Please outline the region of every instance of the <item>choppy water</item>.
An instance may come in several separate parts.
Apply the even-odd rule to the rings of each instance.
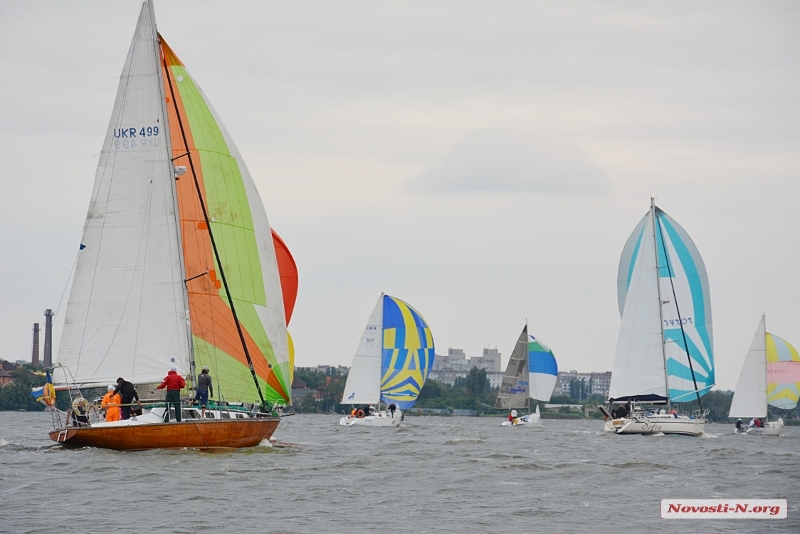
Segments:
[[[238,532],[358,533],[389,532],[561,532],[565,533],[640,532],[653,528],[663,532],[800,532],[800,427],[787,427],[781,438],[732,435],[732,427],[707,424],[707,437],[658,436],[654,437],[604,435],[601,422],[548,420],[543,429],[500,428],[500,418],[438,417],[408,417],[404,427],[371,429],[338,426],[338,417],[331,415],[299,415],[285,419],[274,436],[278,445],[215,454],[192,451],[119,452],[94,449],[67,450],[49,441],[50,419],[46,413],[0,412],[0,532]],[[661,498],[788,498],[790,518],[783,520],[661,520],[659,504]]]

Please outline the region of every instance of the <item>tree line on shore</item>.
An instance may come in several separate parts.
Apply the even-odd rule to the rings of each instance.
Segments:
[[[498,389],[490,386],[485,370],[473,367],[465,378],[457,378],[453,385],[428,379],[422,389],[414,407],[418,408],[475,410],[478,415],[505,414],[507,410],[494,409]],[[325,372],[295,369],[295,377],[305,382],[311,391],[304,398],[294,400],[295,411],[299,413],[342,413],[351,409],[350,405],[341,403],[346,377],[332,367]],[[44,405],[36,401],[30,393],[32,388],[45,385],[46,377],[42,368],[31,364],[24,364],[11,372],[12,382],[0,388],[0,411],[16,410],[35,411],[44,410]],[[556,395],[549,400],[550,404],[579,405],[592,408],[588,410],[565,407],[547,409],[540,403],[542,418],[597,419],[602,418],[602,414],[594,407],[605,403],[605,396],[597,394],[587,395],[581,388],[570,387],[570,395]],[[712,422],[727,423],[733,392],[714,390],[701,397],[702,407],[709,410],[708,420]],[[800,406],[790,411],[770,409],[769,419],[774,420],[781,416],[788,422],[800,418]],[[65,410],[69,404],[69,393],[60,390],[57,394],[57,407]],[[682,411],[689,413],[700,408],[695,400],[679,406]],[[531,401],[532,409],[536,401]]]

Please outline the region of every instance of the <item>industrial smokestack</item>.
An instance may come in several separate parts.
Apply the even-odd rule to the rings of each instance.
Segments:
[[[40,323],[34,323],[33,328],[33,336],[32,359],[32,363],[35,367],[39,365],[39,350],[40,346],[39,339],[39,331]]]
[[[52,318],[54,314],[51,309],[47,309],[44,313],[46,319],[45,326],[45,335],[43,357],[43,366],[46,368],[52,368]]]

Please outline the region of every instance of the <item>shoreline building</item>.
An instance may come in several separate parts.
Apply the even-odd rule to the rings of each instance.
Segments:
[[[463,349],[449,347],[447,355],[436,355],[434,365],[429,375],[429,379],[448,384],[453,386],[457,378],[465,378],[473,367],[485,370],[491,388],[498,388],[502,382],[503,374],[501,362],[501,353],[496,349],[484,348],[481,356],[467,357]]]
[[[609,392],[611,377],[612,372],[598,372],[580,373],[574,370],[564,372],[559,372],[554,389],[553,395],[563,395],[570,396],[572,382],[583,383],[582,388],[586,395],[599,394],[607,396]]]

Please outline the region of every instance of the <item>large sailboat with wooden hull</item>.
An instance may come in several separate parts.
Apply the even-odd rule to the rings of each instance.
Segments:
[[[618,294],[621,322],[609,393],[609,408],[599,407],[606,417],[605,431],[620,434],[651,434],[655,433],[697,435],[703,432],[707,411],[702,409],[701,397],[714,386],[714,368],[711,312],[708,279],[703,261],[691,238],[677,222],[656,206],[652,198],[650,209],[633,231],[622,252],[618,274]],[[701,409],[691,414],[680,414],[673,405],[698,400]]]
[[[74,403],[83,402],[81,389],[107,387],[120,377],[142,388],[159,383],[172,366],[194,386],[200,366],[209,367],[217,400],[205,411],[183,406],[183,421],[164,423],[164,403],[123,421],[103,422],[83,417],[80,425],[68,425],[57,411],[51,439],[65,445],[105,447],[115,449],[190,448],[209,449],[252,446],[271,436],[280,421],[276,408],[290,403],[291,362],[287,323],[296,296],[296,267],[286,246],[271,229],[259,194],[239,152],[202,90],[157,30],[152,0],[144,1],[120,80],[116,100],[100,157],[78,257],[59,352],[55,386],[71,390]]]

